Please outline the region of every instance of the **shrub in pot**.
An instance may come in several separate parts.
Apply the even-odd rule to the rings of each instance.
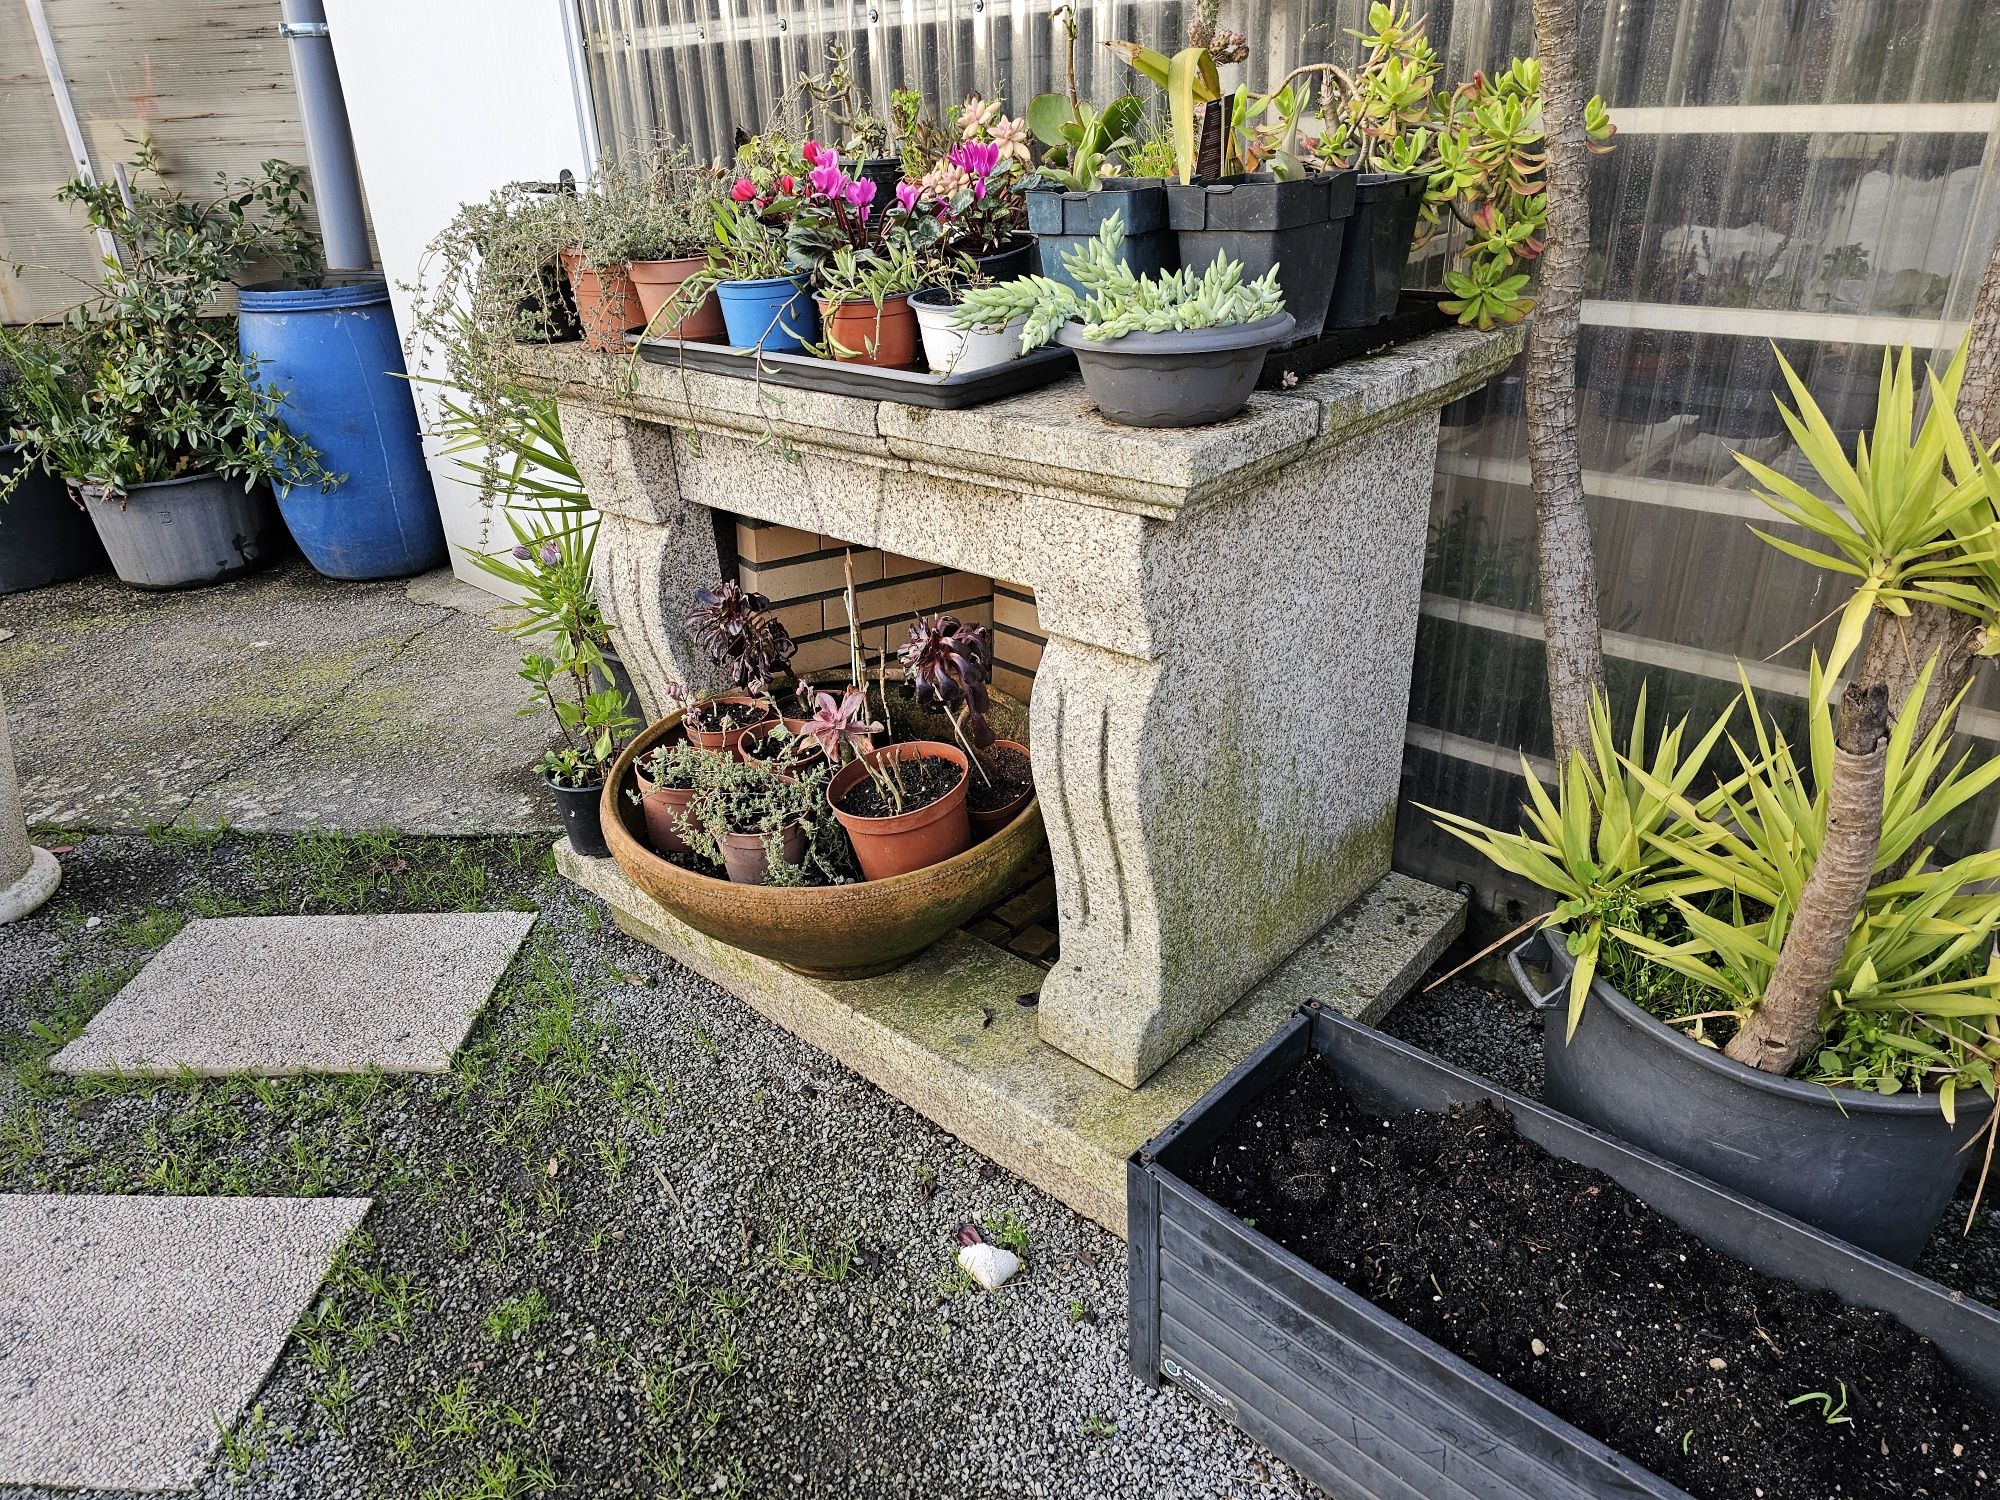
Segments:
[[[693,850],[723,868],[729,881],[741,884],[799,884],[804,880],[811,839],[810,823],[818,816],[825,796],[825,772],[795,778],[762,761],[714,760],[698,778],[700,784],[688,807],[686,840]]]
[[[665,144],[610,169],[630,182],[622,191],[631,212],[627,269],[647,337],[702,341],[722,339],[726,327],[712,288],[704,280],[713,204],[728,186],[721,173],[698,164],[684,146]]]
[[[974,842],[996,833],[1020,813],[1035,793],[1026,746],[997,739],[989,721],[992,650],[990,634],[985,627],[948,616],[931,616],[915,620],[899,655],[904,668],[903,685],[919,707],[943,714],[968,762],[967,812]]]
[[[1084,250],[1066,256],[1066,268],[1084,294],[1042,276],[968,292],[958,310],[961,327],[1003,323],[1025,313],[1024,352],[1055,338],[1076,352],[1085,383],[1100,411],[1112,421],[1136,426],[1188,426],[1224,420],[1243,409],[1261,373],[1266,352],[1292,336],[1295,324],[1285,307],[1275,271],[1248,282],[1236,262],[1219,258],[1198,274],[1184,270],[1152,278],[1138,277],[1117,258],[1123,224],[1114,216]]]
[[[258,383],[255,365],[240,356],[231,322],[208,311],[235,275],[254,263],[275,261],[292,275],[311,276],[320,268],[317,245],[303,224],[298,169],[267,161],[259,176],[227,183],[214,200],[196,200],[166,188],[151,141],[139,142],[126,198],[118,186],[72,180],[57,194],[121,244],[122,260],[106,263],[103,287],[69,315],[60,345],[14,340],[9,353],[17,369],[13,436],[27,462],[0,480],[0,502],[38,465],[63,477],[81,495],[120,579],[143,588],[179,588],[240,574],[262,558],[276,520],[264,485],[273,480],[331,490],[339,484],[312,447],[285,425],[278,395]]]
[[[819,337],[819,319],[804,277],[794,266],[786,239],[786,224],[795,200],[777,184],[764,189],[747,178],[739,178],[729,197],[713,204],[707,270],[685,285],[697,288],[712,286],[724,317],[726,336],[731,346],[759,348],[767,352],[796,352]]]
[[[609,855],[600,824],[605,775],[636,722],[624,692],[594,685],[605,676],[604,654],[610,635],[592,589],[595,517],[540,516],[527,525],[510,513],[507,520],[518,541],[510,553],[499,556],[472,553],[477,566],[510,584],[520,597],[507,607],[514,617],[504,628],[517,639],[530,642],[519,673],[532,692],[525,714],[549,711],[560,738],[536,766],[554,795],[572,850],[589,858]]]
[[[59,477],[32,460],[9,437],[19,414],[25,417],[41,398],[25,384],[10,351],[20,341],[38,341],[45,336],[32,329],[12,330],[0,327],[0,490],[9,496],[0,502],[0,595],[29,590],[74,578],[104,564],[105,554],[87,515]],[[46,378],[48,372],[30,358],[28,380]]]
[[[1917,602],[1986,619],[2000,602],[2000,573],[1980,541],[2000,517],[2000,469],[1969,443],[1952,412],[1964,352],[1940,381],[1914,441],[1915,383],[1907,350],[1899,366],[1885,357],[1876,427],[1852,462],[1801,382],[1783,365],[1799,409],[1785,413],[1806,461],[1845,508],[1836,508],[1787,474],[1742,458],[1767,504],[1835,549],[1827,554],[1772,536],[1780,549],[1858,579],[1823,667],[1816,652],[1809,671],[1808,745],[1796,751],[1745,686],[1751,732],[1715,785],[1694,790],[1728,713],[1685,755],[1677,727],[1647,750],[1642,696],[1629,747],[1613,740],[1608,709],[1597,705],[1591,755],[1575,755],[1553,796],[1529,776],[1528,829],[1505,833],[1441,813],[1447,829],[1559,899],[1543,925],[1561,930],[1557,993],[1536,998],[1556,1008],[1548,1059],[1550,1099],[1590,1122],[1891,1259],[1911,1260],[1949,1199],[1979,1133],[1991,1130],[2000,1019],[1998,852],[1937,863],[1941,824],[2000,778],[2000,760],[1953,759],[1948,737],[1956,701],[1927,723],[1933,660],[1894,704],[1881,674],[1902,638],[1877,636],[1845,691],[1838,689],[1868,630],[1898,632],[1902,611]]]
[[[727,751],[705,748],[686,738],[659,745],[637,761],[634,770],[636,786],[628,794],[640,806],[648,839],[655,852],[670,854],[692,852],[686,836],[691,819],[687,809],[701,784],[701,779],[717,756],[734,759]]]

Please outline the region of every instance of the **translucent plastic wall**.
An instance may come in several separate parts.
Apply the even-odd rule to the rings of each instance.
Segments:
[[[1746,521],[1769,522],[1731,457],[1742,450],[1785,468],[1789,457],[1771,395],[1782,350],[1844,431],[1869,421],[1884,347],[1950,351],[2000,229],[2000,4],[1993,0],[1585,0],[1585,50],[1620,129],[1618,150],[1593,162],[1593,252],[1581,347],[1582,441],[1602,582],[1613,696],[1627,706],[1643,678],[1657,707],[1711,716],[1736,692],[1739,661],[1768,708],[1795,725],[1809,642],[1787,644],[1840,603],[1837,587],[1749,535]],[[833,39],[853,46],[878,99],[905,82],[947,99],[975,86],[1014,105],[1061,80],[1047,6],[1016,0],[755,5],[728,0],[582,0],[599,124],[606,141],[631,143],[665,130],[707,152],[722,152]],[[1408,738],[1405,799],[1510,822],[1519,799],[1518,755],[1546,756],[1548,737],[1519,374],[1445,414]],[[1251,38],[1250,82],[1282,63],[1350,55],[1366,0],[1224,6],[1222,19]],[[1443,0],[1429,7],[1431,31],[1453,79],[1533,49],[1527,0]],[[1122,35],[1171,51],[1185,22],[1180,4],[1098,4],[1080,3],[1080,88],[1100,101],[1134,81],[1100,41]],[[1496,908],[1516,896],[1408,807],[1399,836],[1398,865],[1443,883],[1466,879]],[[1988,668],[1963,726],[1987,747],[2000,738],[2000,699]],[[2000,804],[1989,798],[1961,819],[1953,835],[1963,847],[1994,843]],[[1413,273],[1435,282],[1435,259]]]

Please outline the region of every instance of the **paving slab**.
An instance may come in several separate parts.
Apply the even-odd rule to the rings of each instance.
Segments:
[[[536,917],[532,911],[345,916],[199,919],[189,923],[49,1062],[52,1071],[68,1074],[288,1076],[301,1073],[444,1072]]]
[[[0,1195],[0,1483],[146,1491],[190,1490],[201,1480],[223,1431],[233,1425],[272,1368],[297,1318],[313,1299],[338,1249],[367,1213],[369,1199],[188,1198]]]
[[[397,829],[426,833],[513,832],[555,828],[554,808],[531,769],[549,742],[541,720],[520,715],[519,646],[494,629],[500,601],[441,574],[373,583],[335,582],[294,561],[220,585],[179,593],[140,593],[106,576],[0,598],[0,682],[8,701],[27,817],[32,826],[68,830],[130,830],[169,824],[275,831]]]
[[[868,980],[810,978],[696,932],[639,890],[612,860],[578,857],[564,842],[555,848],[559,871],[607,903],[619,927],[739,996],[758,1012],[822,1050],[985,1155],[1122,1237],[1126,1232],[1126,1160],[1260,1045],[1307,999],[1319,999],[1356,1018],[1373,1021],[1405,994],[1464,926],[1465,898],[1398,873],[1386,875],[1136,1090],[1125,1087],[1040,1039],[1036,1006],[1019,1003],[1039,990],[1047,971],[967,932],[955,932],[896,971]]]

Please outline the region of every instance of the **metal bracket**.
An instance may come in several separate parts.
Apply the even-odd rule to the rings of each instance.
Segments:
[[[281,37],[287,40],[309,38],[326,38],[330,36],[330,27],[327,21],[307,22],[282,21],[279,25],[278,30]]]

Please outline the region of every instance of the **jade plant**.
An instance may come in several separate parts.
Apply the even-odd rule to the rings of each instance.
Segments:
[[[1062,256],[1065,269],[1085,291],[1082,295],[1066,285],[1038,275],[967,291],[953,316],[957,327],[997,327],[1025,315],[1021,344],[1024,354],[1047,343],[1067,320],[1080,321],[1086,339],[1109,342],[1134,332],[1164,332],[1222,327],[1256,322],[1284,311],[1275,267],[1257,280],[1245,282],[1240,261],[1220,255],[1201,273],[1183,270],[1152,276],[1137,275],[1117,256],[1124,237],[1123,215],[1113,213],[1090,242]]]

